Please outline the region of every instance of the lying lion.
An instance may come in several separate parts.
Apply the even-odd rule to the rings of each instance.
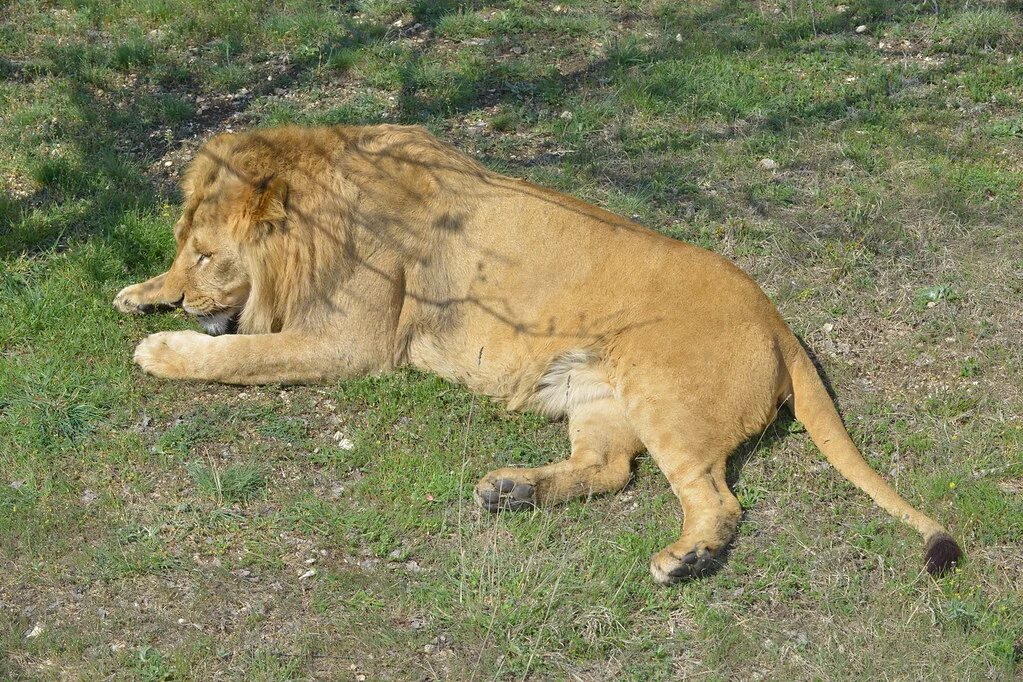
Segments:
[[[764,429],[787,404],[834,467],[890,513],[917,529],[927,541],[926,568],[935,574],[959,559],[960,549],[943,527],[908,504],[861,458],[807,354],[757,284],[728,261],[708,251],[676,241],[568,196],[492,172],[416,127],[286,128],[217,136],[205,145],[184,176],[184,213],[175,226],[177,253],[169,272],[121,290],[113,304],[128,314],[179,304],[209,332],[176,331],[151,334],[138,345],[133,359],[142,369],[158,377],[244,384],[313,382],[359,376],[410,364],[522,408],[568,418],[571,456],[540,468],[499,468],[480,479],[474,496],[486,510],[521,509],[624,488],[630,478],[632,460],[645,449],[662,470],[685,510],[682,537],[652,557],[652,577],[663,585],[705,573],[735,533],[741,507],[726,483],[726,459],[741,442]]]

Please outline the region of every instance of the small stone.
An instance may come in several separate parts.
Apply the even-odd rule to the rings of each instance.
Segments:
[[[570,111],[566,110],[562,111],[559,117],[561,120],[570,121],[574,119],[574,114]]]
[[[776,170],[778,167],[778,163],[774,160],[770,158],[764,158],[759,161],[759,165],[763,168],[767,170]]]
[[[826,323],[822,326],[822,330],[826,333],[830,334],[833,330],[834,328],[834,324],[829,322],[830,323]]]
[[[338,444],[339,447],[344,450],[349,451],[355,449],[355,444],[340,431],[335,431],[332,437]]]
[[[855,31],[857,34],[861,34],[865,32],[867,30],[867,26],[865,25],[860,25],[856,27]]]

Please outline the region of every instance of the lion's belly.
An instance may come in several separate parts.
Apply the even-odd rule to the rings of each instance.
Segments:
[[[567,415],[573,406],[611,395],[612,389],[594,350],[563,343],[553,344],[523,336],[476,334],[456,334],[443,340],[422,336],[414,339],[409,347],[409,361],[413,366],[466,386],[473,391],[494,397],[507,403],[509,409],[530,409],[554,417]]]
[[[417,336],[410,342],[408,355],[410,364],[419,369],[431,372],[445,379],[465,385],[471,390],[513,403],[521,403],[532,391],[544,368],[536,366],[536,360],[531,361],[522,354],[481,335],[473,334],[457,334],[442,338],[426,335]]]

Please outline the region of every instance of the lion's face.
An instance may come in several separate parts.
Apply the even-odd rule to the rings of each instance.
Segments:
[[[183,212],[174,229],[177,248],[174,262],[167,275],[162,296],[165,300],[179,302],[185,311],[194,316],[211,336],[236,330],[238,321],[252,291],[253,269],[260,270],[263,266],[258,247],[277,232],[282,231],[287,219],[286,205],[289,190],[287,182],[272,173],[273,155],[263,150],[235,150],[236,137],[227,133],[215,138],[205,145],[186,172],[183,184],[185,199]]]
[[[232,235],[231,223],[238,218],[230,210],[225,199],[210,198],[187,208],[175,227],[177,253],[169,274],[181,292],[181,303],[184,310],[195,317],[210,335],[218,335],[231,331],[249,295],[250,283],[237,242]]]

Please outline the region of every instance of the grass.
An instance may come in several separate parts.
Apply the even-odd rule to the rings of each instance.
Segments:
[[[559,3],[368,0],[353,3],[162,0],[7,3],[0,25],[0,539],[0,679],[575,679],[774,678],[1012,679],[1023,657],[1023,341],[1023,225],[1018,214],[1023,173],[1023,22],[1016,2],[670,3],[563,0]],[[723,570],[700,582],[662,590],[648,576],[647,559],[679,533],[679,507],[653,464],[641,458],[635,483],[622,493],[532,514],[485,516],[468,499],[474,480],[497,465],[546,463],[567,453],[563,426],[505,410],[435,378],[408,371],[328,386],[240,388],[163,383],[140,375],[130,364],[132,347],[148,332],[192,325],[175,314],[127,320],[109,304],[119,287],[151,275],[170,262],[179,172],[203,139],[226,129],[285,123],[368,123],[420,123],[492,167],[570,192],[734,259],[758,280],[821,360],[856,442],[906,498],[949,525],[969,557],[954,575],[934,582],[921,572],[921,543],[827,468],[799,425],[784,418],[735,456],[732,480],[746,514]]]

